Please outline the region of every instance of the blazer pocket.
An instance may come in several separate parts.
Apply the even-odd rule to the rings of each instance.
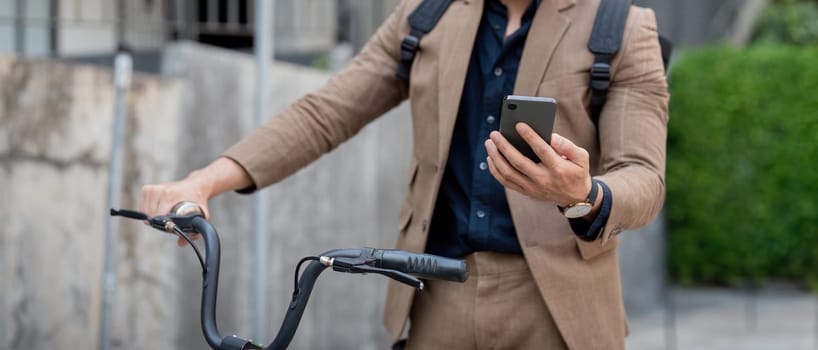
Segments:
[[[413,210],[411,204],[407,201],[405,201],[402,207],[398,216],[398,227],[400,234],[406,234],[407,231],[412,219],[413,214]]]
[[[602,244],[598,241],[587,242],[582,240],[578,238],[575,238],[577,243],[578,249],[581,256],[584,260],[589,260],[599,256],[614,249],[618,246],[619,240],[618,236],[611,237],[606,243]]]
[[[419,166],[417,162],[413,156],[409,166],[406,192],[403,204],[398,215],[398,229],[401,234],[405,234],[411,222],[413,211],[413,200],[414,184],[416,179]]]
[[[410,162],[407,181],[407,186],[410,191],[413,186],[416,178],[419,166],[418,162],[413,157]]]

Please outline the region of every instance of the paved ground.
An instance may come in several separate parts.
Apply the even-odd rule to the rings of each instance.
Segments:
[[[683,350],[687,349],[704,350],[818,350],[818,296],[788,286],[772,286],[753,292],[737,289],[688,289],[674,288],[668,293],[671,306],[642,315],[633,315],[630,320],[630,335],[627,339],[627,350],[650,350],[654,349]]]

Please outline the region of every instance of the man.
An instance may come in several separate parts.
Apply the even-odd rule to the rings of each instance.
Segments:
[[[326,153],[408,97],[412,108],[414,144],[408,193],[399,215],[400,231],[397,248],[468,259],[472,277],[464,284],[430,281],[422,294],[391,282],[386,301],[385,327],[396,341],[408,330],[409,349],[623,349],[626,326],[616,250],[620,231],[645,225],[657,215],[664,199],[665,145],[668,97],[653,12],[631,7],[621,49],[612,62],[612,85],[597,125],[589,116],[588,73],[594,58],[586,47],[600,0],[455,0],[435,28],[423,38],[408,84],[396,77],[402,39],[409,31],[407,17],[421,0],[403,0],[359,54],[344,70],[319,90],[304,97],[225,152],[223,156],[180,181],[143,188],[140,208],[150,214],[164,213],[180,200],[191,200],[205,207],[209,198],[229,190],[247,192],[275,183]],[[497,130],[502,97],[509,94],[554,97],[559,105],[550,145],[523,123],[516,128],[540,157],[538,164],[521,155]],[[568,208],[594,203],[585,217],[569,218]]]

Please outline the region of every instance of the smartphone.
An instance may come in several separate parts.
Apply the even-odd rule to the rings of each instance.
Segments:
[[[504,98],[502,107],[499,131],[516,149],[536,163],[540,162],[539,158],[524,139],[517,133],[515,125],[521,121],[529,126],[550,145],[550,138],[553,131],[556,109],[556,100],[552,98],[542,97],[516,96],[510,95]]]

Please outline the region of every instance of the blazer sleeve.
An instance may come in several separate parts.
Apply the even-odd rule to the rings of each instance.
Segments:
[[[298,99],[279,114],[221,154],[235,161],[242,166],[253,180],[254,186],[239,192],[251,192],[279,181],[307,165],[354,135],[370,122],[405,100],[408,94],[404,83],[395,74],[399,62],[401,21],[405,21],[404,10],[406,1],[402,1],[366,44],[359,54],[340,72],[332,78],[321,88]]]
[[[595,178],[607,184],[612,192],[612,203],[610,215],[601,235],[603,244],[623,230],[637,228],[647,224],[658,215],[664,202],[665,190],[665,166],[669,95],[657,32],[655,16],[651,9],[631,7],[622,49],[614,61],[612,83],[607,96],[607,101],[599,119],[600,155],[601,175]]]

